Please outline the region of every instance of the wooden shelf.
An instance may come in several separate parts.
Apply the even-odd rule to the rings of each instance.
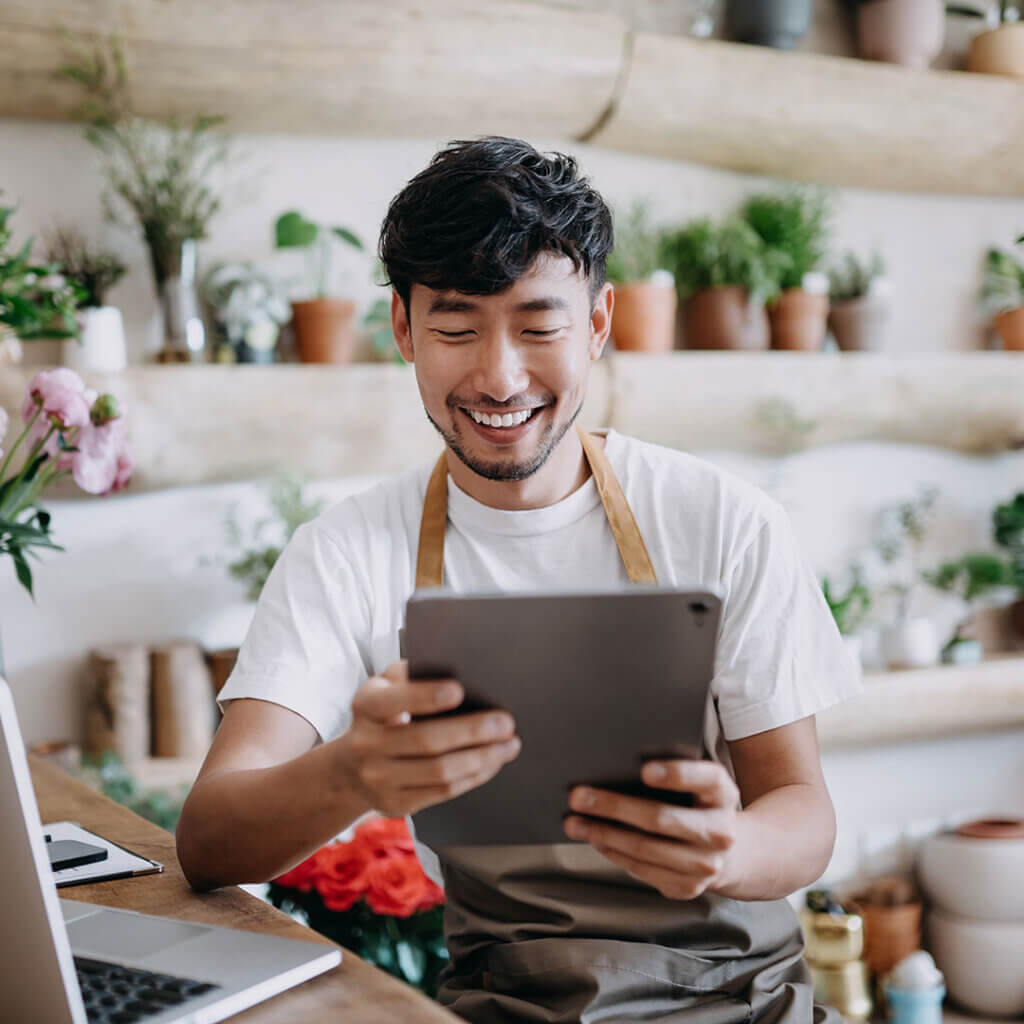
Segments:
[[[0,116],[67,120],[80,99],[75,88],[52,74],[67,56],[61,27],[84,43],[115,30],[123,39],[136,109],[147,116],[223,113],[234,131],[360,136],[449,137],[489,132],[586,141],[619,150],[704,163],[733,170],[854,187],[985,195],[1024,196],[1024,81],[958,72],[912,71],[886,64],[632,31],[625,20],[614,15],[537,3],[491,0],[485,5],[463,0],[348,0],[307,0],[296,13],[274,0],[177,0],[173,5],[156,0],[7,0],[0,11]]]
[[[942,665],[932,668],[866,674],[864,690],[861,696],[820,714],[817,719],[819,740],[823,749],[869,745],[995,730],[1024,727],[1024,655],[1009,654],[991,658],[977,665],[961,666]]]

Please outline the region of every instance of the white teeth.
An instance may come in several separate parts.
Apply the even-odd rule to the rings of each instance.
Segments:
[[[524,410],[516,413],[496,414],[481,413],[474,410],[467,410],[472,418],[478,423],[492,427],[508,427],[520,425],[530,418],[534,410]]]

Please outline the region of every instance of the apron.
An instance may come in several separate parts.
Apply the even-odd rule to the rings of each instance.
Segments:
[[[809,971],[803,960],[803,940],[796,915],[787,900],[752,902],[731,900],[709,892],[692,901],[673,901],[625,873],[588,845],[569,843],[539,846],[447,847],[439,852],[446,893],[445,934],[451,960],[442,974],[438,1000],[454,1013],[477,1024],[657,1021],[667,1024],[842,1024],[837,1012],[814,1005]],[[576,428],[628,577],[635,583],[657,583],[657,577],[638,526],[601,443]],[[424,502],[417,559],[416,588],[442,586],[447,505],[447,463],[443,454],[430,478]]]

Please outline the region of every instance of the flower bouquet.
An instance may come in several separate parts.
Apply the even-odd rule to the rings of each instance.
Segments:
[[[426,877],[415,853],[414,843],[403,819],[371,818],[358,825],[350,842],[333,841],[270,883],[268,896],[272,904],[304,919],[311,928],[354,952],[369,962],[410,983],[432,997],[436,995],[439,972],[448,958],[443,933],[443,890]]]
[[[134,466],[116,397],[87,389],[78,374],[66,368],[41,371],[32,379],[21,412],[26,425],[5,454],[0,448],[0,553],[12,556],[19,581],[32,595],[32,574],[27,558],[37,548],[63,550],[50,537],[50,514],[37,505],[43,491],[69,474],[83,491],[94,494],[106,494],[126,487]],[[3,442],[9,423],[8,414],[0,407],[0,446]],[[17,469],[15,455],[24,444],[27,450]]]

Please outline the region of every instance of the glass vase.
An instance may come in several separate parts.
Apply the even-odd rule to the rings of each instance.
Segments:
[[[197,255],[197,243],[195,239],[185,239],[169,244],[151,245],[150,251],[163,319],[163,346],[157,356],[158,362],[204,362],[206,358],[206,333],[199,302],[196,279]]]

